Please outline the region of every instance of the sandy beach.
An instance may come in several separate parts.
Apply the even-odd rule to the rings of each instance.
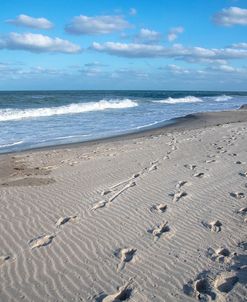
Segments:
[[[87,143],[0,155],[0,197],[1,202],[0,223],[0,301],[133,301],[137,302],[192,301],[247,301],[247,109],[240,110],[198,114],[183,118],[169,126],[136,134]]]

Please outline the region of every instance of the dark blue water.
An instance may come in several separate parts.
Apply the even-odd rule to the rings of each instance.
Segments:
[[[181,91],[29,91],[25,92],[0,92],[0,153],[23,150],[38,147],[85,141],[143,130],[147,128],[159,126],[172,119],[196,112],[217,111],[237,108],[247,103],[247,93],[241,92],[211,92]]]

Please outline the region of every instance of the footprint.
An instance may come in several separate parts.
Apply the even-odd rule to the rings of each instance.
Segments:
[[[49,245],[55,237],[55,235],[43,235],[45,236],[41,236],[37,238],[33,239],[30,242],[29,240],[29,244],[31,244],[31,249],[37,248]]]
[[[6,261],[10,259],[10,256],[6,255],[2,255],[1,257],[0,255],[0,266],[4,264]]]
[[[231,291],[236,283],[237,283],[239,279],[236,274],[235,272],[224,272],[217,277],[216,278],[214,282],[214,287],[219,291],[225,293],[227,293]]]
[[[101,193],[101,196],[104,196],[110,193],[112,191],[108,189],[105,189],[107,190],[103,190]]]
[[[179,189],[187,183],[187,181],[179,181],[176,185],[176,189]]]
[[[197,173],[193,175],[194,177],[201,178],[204,176],[204,173],[202,172],[198,173]]]
[[[167,205],[165,204],[160,204],[158,205],[153,205],[150,209],[151,213],[153,210],[159,211],[157,212],[164,213],[167,209]]]
[[[238,155],[235,153],[230,153],[227,155],[235,157],[236,156]]]
[[[157,166],[158,165],[154,164],[148,169],[148,173],[149,172],[156,170],[157,170]]]
[[[194,289],[196,298],[200,299],[198,300],[203,300],[203,296],[207,296],[210,291],[210,285],[207,279],[205,278],[197,280],[194,283]]]
[[[235,198],[240,199],[245,197],[245,194],[241,192],[232,192],[231,191],[230,196]]]
[[[212,231],[210,232],[215,232],[217,233],[221,231],[221,229],[222,223],[218,220],[208,223],[206,222],[202,222],[203,226],[210,229]]]
[[[178,201],[183,197],[187,196],[187,193],[184,191],[179,192],[181,191],[177,192],[173,194],[171,194],[173,197],[173,202],[177,202]]]
[[[196,165],[192,164],[185,164],[184,167],[190,169],[190,170],[194,170],[196,167]]]
[[[207,254],[211,259],[211,260],[220,262],[221,263],[225,263],[229,262],[229,258],[228,258],[231,254],[229,250],[227,248],[221,247],[215,250],[214,250],[210,248],[208,249]]]
[[[216,161],[215,159],[210,159],[212,160],[207,160],[204,162],[208,163],[212,163]]]
[[[242,162],[240,161],[236,161],[235,164],[242,164]]]
[[[243,177],[247,177],[247,172],[240,172],[239,175]]]
[[[244,207],[240,209],[239,208],[238,213],[245,214],[247,213],[247,207]]]
[[[120,258],[120,264],[118,266],[118,271],[122,270],[125,266],[126,263],[131,261],[133,258],[137,250],[133,248],[123,248],[125,249],[121,249],[116,252],[115,255]]]
[[[168,222],[167,221],[163,223],[156,227],[151,231],[153,236],[158,238],[164,233],[169,231],[170,229],[168,225]]]
[[[230,252],[227,248],[221,247],[217,249],[216,248],[215,253],[216,255],[221,256],[228,257],[230,254]]]
[[[103,208],[107,203],[107,201],[103,200],[100,201],[94,205],[91,209],[93,211],[98,210],[96,209]]]
[[[71,220],[75,220],[77,218],[76,214],[75,216],[60,217],[56,223],[55,225],[58,227],[59,227],[64,224]]]
[[[211,276],[206,275],[209,272],[203,272],[198,275],[194,281],[190,281],[182,287],[185,294],[194,297],[199,300],[202,301],[211,301],[216,299],[216,295],[213,290],[211,283]]]
[[[119,287],[118,291],[115,293],[107,296],[100,301],[104,302],[118,302],[127,300],[130,297],[132,289],[131,290],[130,286],[132,282],[132,279],[130,279],[126,284],[121,287]]]

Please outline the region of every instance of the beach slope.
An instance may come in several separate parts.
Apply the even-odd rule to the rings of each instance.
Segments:
[[[247,109],[233,111],[197,114],[181,119],[175,124],[162,128],[120,138],[54,148],[36,150],[0,156],[0,198],[1,202],[0,223],[0,301],[158,301],[193,301],[197,299],[204,301],[245,301],[247,294],[247,132]]]

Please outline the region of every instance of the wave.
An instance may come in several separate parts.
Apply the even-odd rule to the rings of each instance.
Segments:
[[[182,103],[196,103],[201,102],[203,101],[199,98],[192,96],[185,96],[187,97],[179,98],[174,98],[170,97],[166,99],[157,101],[153,101],[153,102],[158,103],[173,104]]]
[[[34,118],[45,117],[56,115],[76,114],[85,112],[96,111],[100,111],[108,109],[121,109],[134,107],[138,106],[137,102],[129,99],[122,99],[124,100],[117,99],[112,100],[102,100],[98,102],[78,103],[79,104],[74,103],[69,105],[56,107],[39,108],[21,109],[8,109],[10,108],[0,110],[0,121],[6,121],[26,119]]]
[[[0,148],[4,148],[9,147],[16,145],[22,144],[23,142],[24,141],[20,141],[12,143],[11,143],[0,145]]]
[[[214,97],[214,101],[218,102],[222,102],[227,101],[232,99],[233,97],[225,95],[221,95],[221,96]]]

